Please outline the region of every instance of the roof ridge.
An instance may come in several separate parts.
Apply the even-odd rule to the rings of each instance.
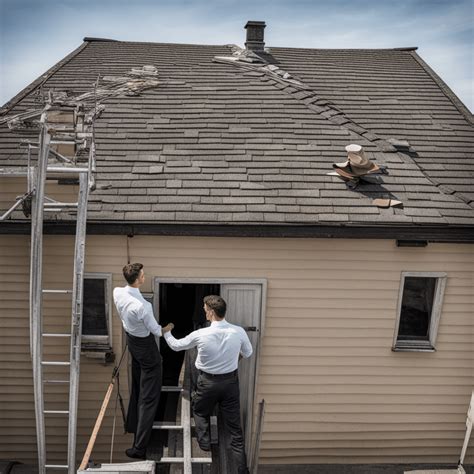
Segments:
[[[25,97],[35,89],[42,85],[62,67],[70,61],[87,47],[89,43],[88,42],[84,42],[64,58],[55,64],[39,77],[23,89],[0,108],[0,116],[7,113]]]
[[[183,46],[207,47],[211,48],[220,47],[225,47],[230,45],[228,44],[210,44],[188,43],[171,42],[155,41],[148,41],[126,40],[114,39],[95,37],[84,37],[83,40],[85,42],[103,42],[139,44],[158,45]]]
[[[94,37],[84,37],[83,40],[83,42],[117,42],[118,40],[106,38]]]
[[[415,60],[428,74],[439,87],[445,95],[453,104],[468,122],[469,124],[474,125],[474,116],[469,110],[457,96],[454,92],[442,79],[421,57],[418,53],[414,52],[410,52],[411,55]]]
[[[286,46],[269,46],[264,49],[272,50],[273,49],[280,49],[303,50],[326,51],[414,51],[418,49],[418,46],[397,47],[389,48],[312,48],[308,47]]]

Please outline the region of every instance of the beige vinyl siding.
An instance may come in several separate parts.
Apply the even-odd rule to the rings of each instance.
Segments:
[[[36,439],[32,371],[29,349],[29,322],[28,309],[29,287],[29,236],[0,236],[0,263],[1,267],[0,302],[0,451],[2,459],[13,459],[36,464]],[[86,446],[111,377],[113,366],[105,366],[97,361],[82,356],[78,420],[77,461],[81,459]],[[45,237],[44,256],[44,288],[66,289],[72,286],[73,237]],[[44,299],[44,332],[70,332],[71,300],[67,295],[46,295]],[[65,463],[67,455],[67,417],[60,415],[46,415],[47,448],[47,463]],[[115,397],[115,390],[92,457],[103,462],[109,459]],[[45,408],[67,410],[69,389],[66,385],[45,385]],[[69,360],[69,340],[47,338],[44,345],[44,360]],[[124,450],[131,445],[132,435],[123,435],[123,427],[120,410],[117,410],[117,422],[114,460],[125,460]],[[121,329],[117,323],[113,329],[114,348],[117,358],[121,353]],[[62,379],[62,374],[68,373],[64,367],[44,369],[50,377],[45,374],[45,378]],[[124,394],[128,393],[126,365],[121,380]],[[87,271],[100,271],[91,264]]]
[[[261,463],[366,463],[457,462],[464,437],[465,417],[474,381],[474,325],[473,318],[474,248],[468,245],[452,244],[430,244],[425,248],[397,248],[394,241],[366,240],[219,238],[136,236],[128,239],[131,260],[146,263],[147,279],[143,291],[151,291],[152,277],[267,278],[268,290],[258,384],[258,400],[265,398],[266,412],[261,450]],[[0,293],[1,319],[1,402],[9,401],[9,411],[3,410],[0,422],[0,446],[6,446],[19,460],[34,459],[35,441],[31,372],[28,351],[28,237],[0,236],[2,261],[19,262],[12,282],[3,270]],[[447,272],[447,283],[435,353],[391,352],[401,271]],[[78,458],[82,454],[113,369],[82,357]],[[88,236],[86,272],[113,272],[114,285],[122,285],[121,269],[127,260],[127,238],[120,236]],[[47,282],[61,288],[67,275],[71,275],[72,237],[46,236],[45,244]],[[112,414],[110,410],[92,458],[97,461],[108,461]],[[70,319],[65,303],[48,304],[47,310],[57,330]],[[121,327],[115,314],[113,340],[116,356],[121,353]],[[116,452],[120,454],[128,445],[131,437],[116,437]],[[473,462],[473,450],[471,446],[466,460]],[[60,347],[50,347],[58,358]],[[126,394],[125,371],[121,383]],[[120,419],[117,432],[121,433]]]

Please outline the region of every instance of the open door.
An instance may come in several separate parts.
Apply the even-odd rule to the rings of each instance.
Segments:
[[[245,437],[246,451],[248,457],[250,454],[250,446],[252,430],[252,424],[254,409],[254,402],[256,389],[257,361],[259,354],[260,339],[262,320],[262,284],[238,284],[226,283],[221,285],[221,295],[227,303],[227,309],[226,320],[231,323],[241,326],[245,329],[250,340],[254,351],[253,355],[247,359],[242,359],[239,364],[240,401],[242,420],[242,426]]]
[[[171,318],[166,318],[166,306],[169,305],[173,310],[177,302],[189,301],[190,296],[183,292],[187,289],[200,294],[199,304],[192,296],[196,310],[202,310],[202,297],[206,295],[206,291],[220,294],[227,303],[226,321],[241,326],[246,330],[253,347],[253,355],[248,359],[242,359],[239,364],[240,399],[242,418],[242,427],[244,432],[247,455],[250,459],[250,448],[256,388],[256,380],[262,333],[264,322],[264,310],[266,290],[266,280],[260,279],[185,278],[175,277],[170,278],[154,277],[153,282],[153,299],[155,316],[159,317],[160,324],[165,324],[169,322],[178,322]],[[191,319],[196,311],[190,308],[182,313]],[[171,285],[181,287],[183,291],[175,288],[174,293],[169,292]],[[193,328],[189,328],[177,337],[183,337]],[[219,292],[215,291],[219,287]]]

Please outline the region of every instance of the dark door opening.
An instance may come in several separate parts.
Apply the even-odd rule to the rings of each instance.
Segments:
[[[175,325],[173,335],[178,339],[183,338],[193,331],[206,326],[207,322],[203,308],[203,297],[212,294],[220,295],[220,284],[214,284],[161,283],[159,287],[159,322],[163,326],[171,322]],[[163,386],[175,386],[179,384],[179,377],[184,360],[186,351],[175,352],[169,348],[165,340],[160,338],[160,349],[163,361]],[[156,418],[157,421],[175,421],[177,405],[179,394],[168,392],[162,392]]]

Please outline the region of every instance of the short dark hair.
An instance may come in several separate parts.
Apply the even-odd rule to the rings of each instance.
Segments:
[[[135,282],[139,276],[140,272],[143,268],[143,264],[139,263],[131,263],[133,264],[128,264],[123,267],[123,275],[126,280],[129,284],[131,284],[135,283]]]
[[[224,318],[226,313],[226,304],[225,300],[221,297],[217,295],[209,295],[203,298],[203,300],[206,305],[215,312],[216,316],[220,318]]]

